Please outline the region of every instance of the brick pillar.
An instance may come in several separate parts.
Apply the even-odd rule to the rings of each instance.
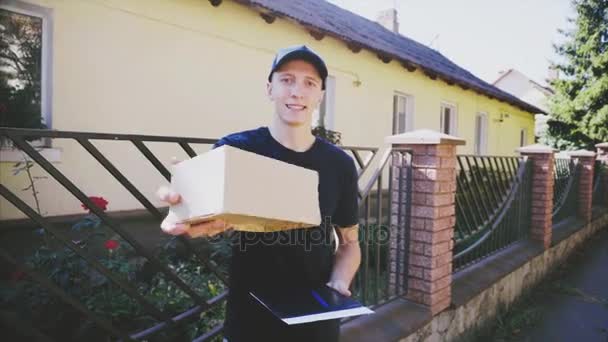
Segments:
[[[552,221],[554,181],[554,150],[550,147],[538,144],[522,147],[516,150],[523,156],[527,156],[532,162],[533,167],[532,198],[532,209],[531,230],[530,235],[532,240],[541,241],[546,250],[550,245],[552,236]]]
[[[608,147],[608,141],[603,143],[597,144],[595,146],[597,149],[597,155],[596,157],[600,162],[604,169],[600,171],[603,173],[600,175],[602,184],[604,190],[602,193],[603,197],[603,201],[608,207]],[[600,170],[596,170],[597,173]]]
[[[608,142],[603,142],[605,143],[601,143],[594,145],[597,149],[596,159],[601,161],[605,164],[608,164]]]
[[[575,151],[570,154],[571,158],[574,158],[578,160],[579,173],[578,196],[578,216],[586,222],[590,222],[592,214],[592,206],[594,170],[596,153],[584,150],[578,150],[580,151]]]
[[[389,137],[385,141],[396,147],[408,148],[412,150],[412,197],[411,218],[409,230],[409,253],[407,257],[408,274],[407,279],[408,288],[407,295],[408,299],[427,306],[433,314],[439,313],[451,304],[452,260],[453,239],[455,220],[456,160],[456,146],[465,144],[463,139],[428,130],[419,130]]]

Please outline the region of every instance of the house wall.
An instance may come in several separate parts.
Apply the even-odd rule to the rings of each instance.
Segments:
[[[352,53],[343,42],[329,37],[317,41],[302,27],[281,18],[269,25],[253,10],[226,0],[217,9],[204,0],[150,1],[124,0],[29,0],[22,1],[52,9],[53,22],[52,65],[53,71],[52,88],[53,129],[62,130],[219,138],[228,133],[264,125],[270,121],[272,108],[265,95],[265,82],[274,53],[280,47],[305,43],[326,58],[330,74],[336,79],[335,130],[341,132],[344,145],[379,146],[392,131],[392,97],[395,90],[414,97],[414,128],[440,129],[439,111],[442,100],[452,103],[458,107],[457,135],[467,140],[467,145],[459,149],[459,153],[473,153],[473,138],[476,112],[483,111],[489,115],[488,154],[511,156],[519,145],[520,128],[527,128],[528,143],[534,142],[534,116],[512,106],[425,76],[419,71],[409,72],[394,61],[385,65],[374,54],[364,50],[357,54]],[[110,201],[109,210],[140,209],[140,205],[75,142],[55,140],[52,147],[60,151],[54,164],[88,195],[105,197]],[[131,145],[117,142],[95,143],[111,161],[156,205],[154,190],[165,181]],[[40,179],[37,184],[43,213],[51,216],[81,212],[80,203],[51,179]],[[24,174],[13,176],[11,170],[14,164],[0,157],[0,181],[33,205],[32,195],[21,190],[27,182]],[[178,147],[153,144],[152,149],[163,162],[174,155],[185,157]],[[0,199],[0,219],[20,218],[22,214],[4,199]],[[507,119],[500,120],[501,114],[509,114]],[[200,146],[199,151],[207,150],[209,146]]]

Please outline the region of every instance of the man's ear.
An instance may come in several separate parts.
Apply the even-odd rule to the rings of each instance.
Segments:
[[[271,82],[267,82],[266,89],[267,95],[269,99],[272,99],[272,84]]]

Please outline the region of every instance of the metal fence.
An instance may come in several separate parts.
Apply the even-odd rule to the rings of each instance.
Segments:
[[[41,302],[59,303],[53,307],[73,311],[83,327],[88,327],[99,336],[129,341],[146,340],[188,339],[187,326],[206,314],[221,307],[227,294],[225,288],[228,282],[226,272],[199,248],[193,248],[193,241],[179,236],[176,241],[199,268],[195,271],[185,269],[185,263],[163,260],[163,256],[135,238],[132,231],[102,209],[70,179],[25,140],[28,139],[66,139],[75,141],[139,202],[152,217],[154,231],[158,231],[158,225],[166,214],[153,205],[133,183],[94,145],[93,141],[118,141],[133,145],[166,180],[170,180],[170,172],[148,147],[147,143],[178,144],[189,157],[197,156],[192,144],[212,145],[216,139],[207,139],[32,130],[0,128],[0,137],[11,140],[14,146],[22,151],[91,212],[87,220],[99,220],[97,227],[102,226],[112,233],[112,240],[130,255],[127,263],[119,263],[115,254],[113,258],[101,258],[94,252],[95,246],[74,239],[70,230],[63,229],[32,208],[4,185],[0,185],[0,194],[39,226],[55,244],[55,248],[37,249],[34,258],[19,260],[8,253],[4,248],[0,250],[0,259],[32,280],[31,289],[47,296]],[[36,329],[44,323],[37,322],[30,317],[15,315],[14,320],[21,322],[17,327],[23,326],[33,330],[40,337],[48,333]],[[201,267],[216,291],[210,291],[193,285],[193,278],[201,272]],[[95,298],[97,292],[105,293],[109,302],[120,299],[124,305],[100,312],[105,300]],[[199,340],[212,339],[222,331],[221,323],[213,326],[199,336]],[[140,321],[131,323],[126,327],[112,317],[120,314],[137,316]],[[134,275],[135,271],[127,266],[135,260],[146,270],[147,280]],[[90,287],[91,292],[82,290]],[[74,279],[78,279],[78,284],[74,284]],[[159,298],[172,296],[176,298]]]
[[[567,158],[556,158],[554,166],[554,187],[553,210],[552,215],[553,219],[553,223],[557,223],[566,218],[576,216],[577,212],[577,201],[579,177],[580,172],[578,165],[574,160]]]
[[[529,233],[531,210],[531,161],[518,157],[499,157],[458,155],[457,160],[456,222],[454,237],[454,270],[460,269],[494,253],[499,250],[504,248],[516,241],[526,238]]]
[[[606,168],[601,161],[597,160],[594,167],[594,174],[592,200],[592,205],[594,206],[607,207],[608,205],[607,201],[608,197],[606,193],[607,189],[605,189],[606,179],[608,176]]]
[[[51,131],[0,128],[0,138],[9,141],[26,155],[90,211],[77,225],[101,227],[106,230],[103,241],[109,236],[121,246],[122,256],[109,245],[111,256],[102,258],[91,240],[75,239],[71,229],[47,218],[4,185],[0,184],[0,195],[25,214],[55,245],[54,249],[38,249],[29,257],[11,255],[7,249],[0,247],[0,264],[22,278],[17,289],[12,283],[0,287],[10,293],[2,296],[1,309],[12,314],[0,316],[25,335],[44,340],[65,339],[66,333],[73,339],[84,340],[83,330],[93,334],[95,338],[134,341],[196,340],[203,341],[219,339],[223,328],[223,315],[228,283],[226,264],[229,257],[230,244],[227,238],[190,240],[183,237],[170,238],[161,248],[153,248],[139,241],[128,222],[109,214],[26,140],[37,139],[61,139],[75,141],[131,195],[145,208],[135,221],[143,219],[148,231],[159,233],[159,224],[166,214],[163,209],[156,208],[125,174],[96,147],[95,141],[112,141],[133,147],[168,181],[171,174],[148,146],[159,143],[178,146],[190,157],[197,156],[193,146],[210,147],[217,139]],[[407,236],[411,187],[410,155],[407,150],[390,150],[381,157],[379,166],[360,191],[360,231],[362,254],[362,264],[353,285],[353,294],[370,306],[375,306],[405,293]],[[342,149],[353,156],[360,176],[367,170],[379,151],[375,148],[343,146]],[[71,317],[73,325],[81,331],[53,328],[52,318],[54,310]],[[400,204],[397,214],[392,212],[390,195],[398,191]],[[36,299],[29,310],[17,312],[16,306],[28,307],[19,301]],[[383,174],[390,174],[389,182],[383,182]],[[88,238],[94,238],[97,233],[86,233]],[[121,322],[121,317],[128,317],[128,323]],[[398,217],[397,222],[390,222],[390,217]]]
[[[368,306],[377,306],[394,298],[405,294],[407,282],[407,251],[409,247],[407,234],[409,230],[412,180],[411,155],[408,149],[393,149],[386,151],[381,158],[377,168],[364,186],[360,193],[360,236],[362,255],[361,267],[354,281],[354,295]],[[384,185],[383,178],[388,169],[388,189]],[[393,207],[392,203],[400,203]]]

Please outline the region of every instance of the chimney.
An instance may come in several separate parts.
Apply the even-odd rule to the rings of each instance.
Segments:
[[[378,23],[394,33],[399,33],[399,25],[397,15],[397,11],[394,7],[390,9],[387,9],[379,12],[376,21]]]

